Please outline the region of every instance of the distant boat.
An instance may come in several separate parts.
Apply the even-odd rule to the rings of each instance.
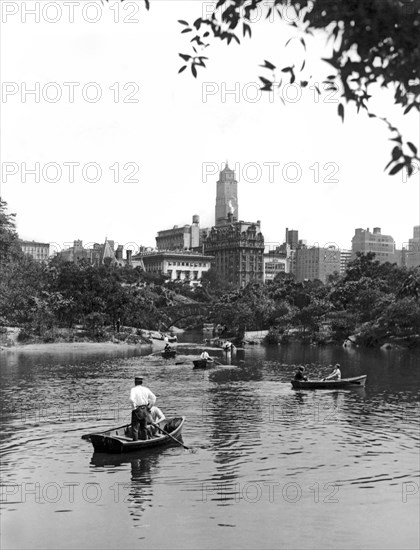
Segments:
[[[306,381],[300,380],[291,380],[292,387],[295,389],[338,389],[347,388],[364,387],[367,379],[367,375],[362,375],[362,376],[350,378],[344,378],[340,380],[310,380]]]
[[[205,369],[209,367],[215,366],[216,363],[212,360],[202,359],[198,359],[200,360],[195,360],[193,361],[194,367],[192,368],[197,369]]]
[[[131,424],[128,425],[104,431],[99,433],[83,436],[84,439],[89,439],[93,445],[95,451],[109,453],[121,453],[135,451],[163,445],[167,444],[173,441],[171,437],[162,433],[159,435],[150,439],[134,441],[131,436]],[[181,436],[181,431],[186,417],[175,417],[161,422],[160,427],[164,429],[173,437]]]

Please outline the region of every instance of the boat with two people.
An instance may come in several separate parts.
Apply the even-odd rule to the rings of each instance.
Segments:
[[[159,433],[150,439],[133,441],[131,424],[124,425],[97,433],[87,434],[81,438],[90,440],[96,452],[113,453],[120,453],[136,451],[169,444],[175,440],[179,444],[188,449],[182,442],[181,434],[183,425],[186,418],[182,416],[166,419],[159,424]]]
[[[316,380],[291,380],[292,387],[295,389],[344,389],[359,388],[364,387],[366,383],[367,375],[363,375],[361,376],[348,378],[344,378],[337,380],[326,380],[322,379]]]

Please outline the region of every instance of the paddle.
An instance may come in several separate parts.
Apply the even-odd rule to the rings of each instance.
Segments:
[[[102,432],[98,432],[89,434],[84,434],[86,435],[81,436],[82,439],[87,440],[93,435],[100,435],[105,431],[110,431],[108,430],[103,430]],[[125,424],[116,428],[112,428],[112,430],[117,430],[124,427],[128,426],[130,424]]]
[[[187,446],[186,446],[170,434],[164,430],[157,424],[149,421],[149,423],[158,429],[163,433],[168,436],[177,443],[185,448],[185,449],[190,450],[191,450],[191,448]]]

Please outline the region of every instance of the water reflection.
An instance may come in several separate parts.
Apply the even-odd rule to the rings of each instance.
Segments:
[[[116,482],[113,486],[115,502],[126,502],[129,514],[134,524],[133,527],[140,527],[142,516],[146,509],[152,506],[153,496],[153,481],[159,474],[158,464],[159,462],[159,452],[140,451],[138,452],[115,455],[94,452],[90,463],[96,468],[101,468],[107,470],[111,473],[115,468],[119,468],[123,465],[129,464],[131,469],[131,475],[129,480]]]

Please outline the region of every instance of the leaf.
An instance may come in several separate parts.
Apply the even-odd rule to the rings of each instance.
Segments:
[[[306,44],[302,36],[300,39],[300,41],[302,44],[306,52]]]
[[[341,118],[343,123],[344,121],[344,107],[342,103],[341,102],[338,106],[338,114]]]
[[[191,57],[190,55],[184,54],[179,54],[179,55],[184,61],[188,61]]]
[[[188,26],[188,22],[187,22],[183,20],[178,20],[178,21],[180,24]]]
[[[195,78],[197,77],[197,70],[195,65],[193,64],[191,67],[191,69],[192,73]]]
[[[400,157],[402,156],[402,151],[400,147],[396,145],[392,151],[392,157],[393,161],[395,161]]]
[[[274,70],[276,67],[270,62],[266,60],[264,60],[264,65],[259,65],[262,67],[267,68],[271,70]]]
[[[193,30],[189,28],[186,28],[188,29],[184,29],[182,32],[181,30],[181,34],[185,33],[190,32]]]
[[[251,28],[248,24],[244,23],[243,24],[243,35],[245,38],[246,34],[249,34],[249,37],[251,37]]]
[[[182,66],[180,69],[179,68],[178,74],[181,73],[186,69],[187,65]]]
[[[404,166],[404,163],[398,163],[400,164],[396,164],[389,173],[389,175],[394,175],[400,171]]]
[[[404,114],[407,114],[415,105],[415,103],[412,103],[408,105],[404,111]]]
[[[417,155],[417,149],[412,142],[407,142],[408,147],[409,147],[414,154],[415,155]]]

